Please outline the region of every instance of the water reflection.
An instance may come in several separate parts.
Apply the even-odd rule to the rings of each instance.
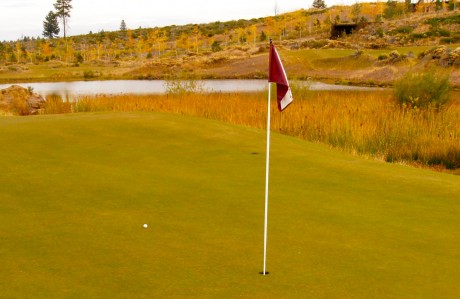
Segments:
[[[161,94],[167,91],[166,81],[162,80],[109,80],[107,81],[86,81],[64,82],[23,83],[16,84],[27,88],[30,87],[37,93],[45,97],[51,94],[57,95],[65,99],[72,99],[79,96],[99,94]],[[203,90],[209,92],[249,92],[266,90],[267,86],[267,80],[201,80],[200,83]],[[370,89],[363,87],[344,86],[328,84],[317,82],[308,82],[311,90],[347,90]],[[0,84],[0,90],[8,87],[12,84]]]

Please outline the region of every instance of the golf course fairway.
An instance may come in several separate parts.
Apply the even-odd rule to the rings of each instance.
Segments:
[[[452,175],[365,159],[332,150],[326,146],[272,133],[269,207],[267,268],[269,275],[262,276],[265,166],[265,131],[204,119],[160,113],[78,113],[73,114],[26,117],[0,117],[0,298],[184,298],[460,298],[460,177]]]

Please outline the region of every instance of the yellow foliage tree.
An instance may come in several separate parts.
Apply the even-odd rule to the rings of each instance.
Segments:
[[[188,51],[189,47],[189,36],[184,32],[182,32],[177,40],[176,47],[177,47],[184,50],[184,51]]]

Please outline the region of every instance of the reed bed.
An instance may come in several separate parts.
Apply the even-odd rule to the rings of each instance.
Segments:
[[[460,169],[460,103],[457,99],[440,109],[426,109],[402,108],[394,101],[391,91],[311,91],[305,88],[294,90],[295,102],[287,109],[281,113],[277,112],[276,103],[272,100],[272,130],[280,133],[298,137],[311,141],[325,143],[333,147],[364,156],[381,159],[390,162],[398,162],[428,166],[441,169]],[[65,108],[63,112],[120,111],[147,111],[164,112],[203,117],[231,123],[265,129],[267,113],[267,93],[182,93],[173,95],[104,95],[84,97],[73,103],[64,103]],[[53,107],[59,106],[55,102]]]

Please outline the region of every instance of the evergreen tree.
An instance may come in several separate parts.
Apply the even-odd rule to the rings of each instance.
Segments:
[[[50,11],[46,17],[44,22],[43,23],[43,28],[44,28],[43,32],[43,36],[46,38],[53,38],[59,34],[60,30],[57,16],[54,12]]]
[[[326,5],[324,0],[313,0],[312,7],[314,8],[321,9],[325,9],[326,7]]]
[[[127,26],[124,20],[122,20],[121,23],[120,27],[120,31],[126,31],[127,30]]]
[[[54,7],[56,9],[56,13],[57,17],[61,18],[63,24],[64,40],[66,37],[66,32],[68,20],[69,17],[70,19],[70,11],[72,8],[71,1],[73,0],[56,0],[56,4],[55,2]]]

